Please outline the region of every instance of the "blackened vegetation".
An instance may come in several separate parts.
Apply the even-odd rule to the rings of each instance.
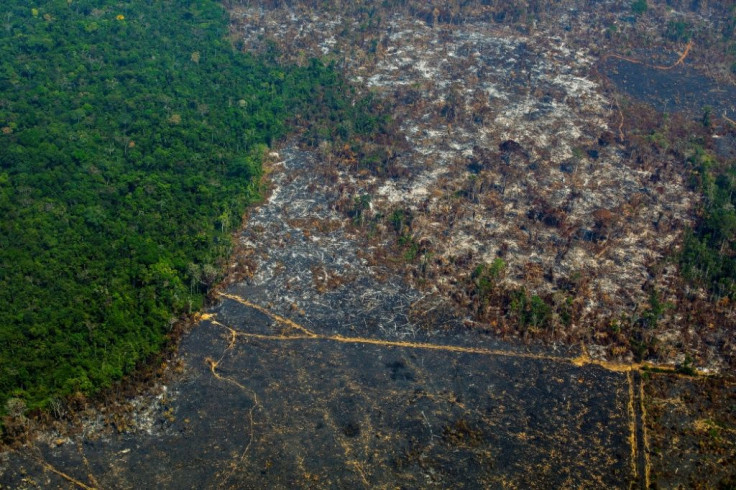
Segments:
[[[523,152],[523,148],[518,142],[511,140],[506,140],[499,144],[499,150],[505,153]]]
[[[702,113],[704,107],[709,106],[712,113],[719,116],[724,114],[732,119],[736,117],[736,107],[733,102],[736,98],[736,87],[718,82],[707,77],[693,68],[679,66],[669,70],[658,69],[642,63],[633,63],[622,59],[610,58],[605,63],[606,74],[614,81],[621,91],[648,102],[660,111],[668,113],[686,111],[692,113]],[[647,60],[651,59],[650,53],[641,53],[641,57]]]
[[[398,360],[386,364],[386,366],[391,372],[390,378],[395,381],[414,381],[414,376],[411,370],[406,366],[404,362]]]

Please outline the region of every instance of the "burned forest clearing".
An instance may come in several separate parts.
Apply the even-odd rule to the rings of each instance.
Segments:
[[[686,488],[730,488],[735,484],[736,322],[736,11],[724,2],[638,1],[480,1],[429,3],[416,1],[354,2],[242,0],[226,2],[228,40],[236,50],[271,67],[259,88],[289,97],[271,103],[283,116],[278,137],[258,145],[261,165],[250,169],[249,203],[239,227],[234,209],[214,223],[233,241],[205,286],[202,265],[188,289],[208,296],[207,306],[191,315],[168,353],[134,381],[111,385],[94,396],[71,395],[35,418],[19,409],[5,412],[7,449],[0,457],[0,486],[31,488],[266,488]],[[262,101],[243,96],[231,106],[246,113]]]

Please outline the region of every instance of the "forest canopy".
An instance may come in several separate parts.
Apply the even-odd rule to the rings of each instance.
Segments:
[[[303,67],[279,67],[271,57],[257,59],[237,51],[228,38],[226,13],[215,1],[125,1],[53,0],[32,5],[20,0],[3,2],[0,35],[0,333],[0,408],[10,397],[22,399],[29,407],[44,407],[51,399],[77,392],[89,393],[110,385],[160,349],[175,318],[201,307],[206,290],[214,283],[230,245],[229,230],[238,225],[245,206],[256,196],[262,153],[274,140],[284,136],[292,120],[325,121],[340,127],[341,138],[349,138],[354,126],[350,91],[332,68],[314,60]],[[330,137],[331,129],[309,127],[306,132]]]

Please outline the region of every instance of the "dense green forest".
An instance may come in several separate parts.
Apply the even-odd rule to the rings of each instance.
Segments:
[[[0,408],[10,397],[21,399],[29,408],[42,407],[54,398],[77,392],[89,393],[111,384],[160,349],[175,318],[200,307],[207,289],[215,282],[230,245],[229,230],[238,225],[245,206],[255,197],[263,150],[298,121],[312,145],[321,137],[349,140],[354,132],[376,131],[387,119],[372,115],[370,100],[355,103],[353,94],[332,68],[314,60],[305,67],[278,67],[272,54],[259,59],[240,53],[228,38],[226,13],[215,1],[169,1],[53,0],[32,5],[20,0],[7,0],[0,9],[0,227]]]
[[[717,160],[713,154],[705,150],[701,146],[697,146],[688,161],[693,177],[693,185],[703,193],[703,205],[702,216],[695,228],[686,233],[680,260],[685,278],[696,284],[701,284],[707,287],[714,299],[726,297],[732,300],[736,298],[736,164],[725,165]]]

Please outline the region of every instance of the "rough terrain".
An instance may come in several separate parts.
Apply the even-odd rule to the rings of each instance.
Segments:
[[[510,29],[469,15],[460,22],[442,11],[412,12],[400,9],[380,21],[383,36],[353,20],[284,2],[273,8],[252,5],[233,9],[233,35],[254,51],[273,39],[285,61],[304,62],[314,54],[337,60],[355,82],[391,102],[405,138],[378,167],[353,159],[352,150],[322,144],[310,151],[290,143],[268,157],[269,197],[246,218],[219,301],[184,339],[164,385],[130,403],[135,407],[124,421],[101,415],[88,421],[82,432],[53,432],[0,458],[0,484],[14,488],[86,487],[367,488],[548,488],[553,487],[634,488],[733,485],[734,385],[722,379],[684,376],[684,353],[697,353],[699,367],[728,372],[729,338],[683,324],[675,308],[667,312],[666,327],[657,332],[659,370],[635,361],[616,319],[641,317],[647,310],[651,287],[667,296],[677,272],[665,259],[693,219],[698,196],[688,188],[676,161],[642,162],[626,148],[621,119],[626,104],[593,45],[582,46],[575,36],[598,25],[582,12],[558,17],[560,30]],[[506,265],[497,287],[510,292],[522,286],[556,307],[549,321],[521,332],[501,316],[501,309],[469,290],[476,267],[501,258]],[[604,19],[620,18],[608,1]],[[670,65],[681,55],[669,52]]]
[[[692,356],[700,368],[721,372],[734,357],[734,334],[728,330],[692,328],[686,323],[678,270],[672,261],[686,228],[693,227],[700,198],[690,185],[684,163],[664,154],[649,156],[631,145],[629,117],[643,111],[626,97],[627,93],[660,109],[697,112],[710,103],[718,114],[734,116],[733,85],[704,76],[701,50],[681,42],[615,57],[617,45],[594,30],[619,25],[621,38],[633,43],[659,27],[644,19],[632,24],[629,6],[608,1],[591,11],[550,7],[554,16],[524,29],[493,22],[493,9],[478,6],[435,11],[414,6],[385,10],[354,7],[343,17],[339,8],[323,11],[307,2],[268,8],[246,1],[246,6],[233,8],[233,32],[248,50],[261,50],[265,39],[279,47],[282,59],[298,63],[316,55],[335,62],[359,85],[387,100],[393,117],[400,123],[402,144],[388,149],[393,158],[382,166],[359,160],[351,151],[323,142],[319,151],[332,157],[324,172],[342,192],[336,207],[351,214],[357,197],[371,200],[360,220],[376,262],[391,262],[422,292],[452,303],[468,321],[476,321],[500,335],[554,339],[570,343],[584,342],[594,357],[630,361],[642,356],[673,366]],[[552,313],[525,329],[508,303],[521,288],[527,297],[538,296]],[[479,292],[474,271],[502,259],[504,270],[485,299]],[[639,328],[650,310],[653,294],[667,307],[654,330]],[[642,355],[632,337],[648,347]],[[731,326],[733,313],[723,316]]]

